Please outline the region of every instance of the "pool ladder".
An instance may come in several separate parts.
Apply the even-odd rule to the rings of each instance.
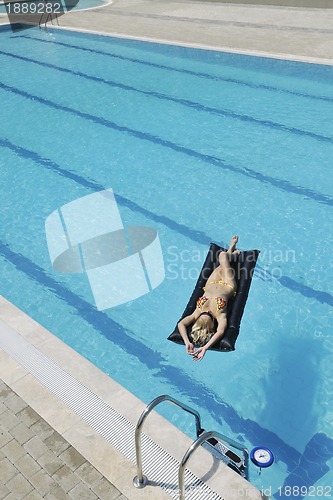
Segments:
[[[159,404],[165,401],[172,403],[195,417],[197,438],[186,451],[179,465],[178,474],[179,500],[185,500],[185,491],[184,476],[187,463],[190,457],[200,445],[207,449],[218,459],[225,463],[244,478],[248,479],[249,454],[247,449],[237,442],[215,431],[205,431],[201,426],[201,418],[198,412],[185,404],[168,395],[161,395],[149,403],[141,415],[136,426],[135,433],[135,443],[137,474],[133,480],[134,487],[143,488],[148,484],[148,478],[142,474],[142,464],[141,433],[144,423],[150,412]],[[229,446],[244,453],[242,458],[230,449]]]

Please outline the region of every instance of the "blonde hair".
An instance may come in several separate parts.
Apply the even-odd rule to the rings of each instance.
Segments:
[[[204,346],[210,339],[215,333],[214,328],[214,323],[212,319],[208,321],[204,321],[200,316],[194,324],[192,328],[191,333],[192,339],[194,344],[200,347]]]

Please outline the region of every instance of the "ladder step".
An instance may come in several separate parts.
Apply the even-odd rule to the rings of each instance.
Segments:
[[[244,460],[235,453],[224,444],[214,438],[211,438],[201,445],[209,451],[217,458],[225,463],[234,470],[241,475],[243,475],[245,469],[244,464]]]

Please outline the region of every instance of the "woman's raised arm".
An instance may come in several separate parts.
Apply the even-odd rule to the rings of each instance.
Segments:
[[[178,330],[184,341],[187,353],[193,355],[195,352],[194,346],[190,341],[188,337],[187,331],[187,327],[196,321],[196,314],[195,312],[190,315],[183,318],[178,324]]]

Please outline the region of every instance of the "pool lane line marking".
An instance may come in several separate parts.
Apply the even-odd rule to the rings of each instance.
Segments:
[[[189,239],[197,243],[204,245],[209,245],[212,239],[200,230],[193,230],[186,226],[175,221],[164,215],[159,215],[141,206],[129,199],[115,193],[115,200],[121,205],[133,211],[143,215],[156,223],[161,224]],[[54,162],[48,159],[43,158],[36,152],[15,145],[6,139],[0,139],[0,147],[5,147],[11,150],[25,159],[29,159],[45,168],[77,183],[94,192],[107,189],[106,187],[62,168]],[[268,280],[271,281],[276,280],[284,287],[294,292],[301,293],[303,296],[313,298],[323,304],[327,304],[333,307],[333,296],[326,292],[314,289],[287,276],[276,277],[266,269],[257,264],[255,271],[255,276],[264,281]],[[222,241],[220,244],[225,246]]]
[[[4,90],[15,94],[57,110],[75,115],[79,117],[122,133],[126,133],[130,136],[138,139],[147,141],[200,160],[220,168],[234,172],[260,182],[267,183],[284,191],[307,197],[314,200],[328,205],[333,207],[333,199],[326,195],[314,192],[308,189],[293,185],[287,181],[268,176],[249,168],[239,168],[227,163],[220,158],[202,153],[177,144],[146,132],[139,131],[125,126],[119,125],[105,118],[103,118],[62,105],[36,95],[31,94],[27,92],[0,82],[0,87]],[[328,140],[333,143],[333,139]]]
[[[23,56],[0,50],[0,54],[34,64],[38,65],[42,67],[51,69],[99,83],[101,83],[122,90],[141,94],[149,98],[154,98],[170,102],[193,109],[197,111],[204,112],[227,118],[241,121],[245,123],[253,123],[256,125],[278,130],[284,132],[302,136],[308,136],[318,140],[332,142],[333,144],[333,138],[305,130],[283,124],[269,120],[264,120],[248,115],[236,113],[232,111],[209,107],[197,102],[191,101],[187,99],[173,97],[168,95],[152,91],[146,91],[124,84],[116,82],[77,71],[72,70],[61,66],[57,66],[50,63],[40,61]]]
[[[271,91],[275,93],[283,93],[290,94],[295,96],[324,101],[333,102],[333,97],[323,96],[316,96],[316,95],[293,91],[287,89],[275,87],[268,85],[250,83],[243,80],[232,78],[226,78],[216,75],[211,75],[208,73],[202,73],[189,70],[176,68],[147,61],[136,59],[94,49],[88,48],[53,40],[45,40],[26,35],[22,35],[21,38],[25,38],[37,42],[49,44],[54,44],[66,47],[93,53],[104,56],[122,60],[133,63],[149,66],[155,68],[184,74],[196,77],[240,85],[255,89]]]
[[[108,340],[129,355],[134,357],[149,370],[153,370],[164,378],[198,407],[208,408],[212,417],[216,422],[221,423],[225,422],[235,434],[244,434],[250,442],[263,441],[275,449],[279,449],[280,459],[287,464],[289,471],[298,465],[301,456],[299,452],[286,443],[274,433],[260,426],[257,422],[240,417],[234,408],[229,405],[214,393],[207,391],[207,387],[203,384],[190,378],[182,369],[176,366],[169,365],[166,358],[160,353],[143,344],[140,339],[135,337],[135,333],[125,328],[110,317],[107,313],[99,311],[88,302],[58,282],[42,268],[23,255],[15,253],[9,246],[0,241],[0,254],[15,267],[37,283],[45,287],[50,292],[76,310],[80,317]]]

